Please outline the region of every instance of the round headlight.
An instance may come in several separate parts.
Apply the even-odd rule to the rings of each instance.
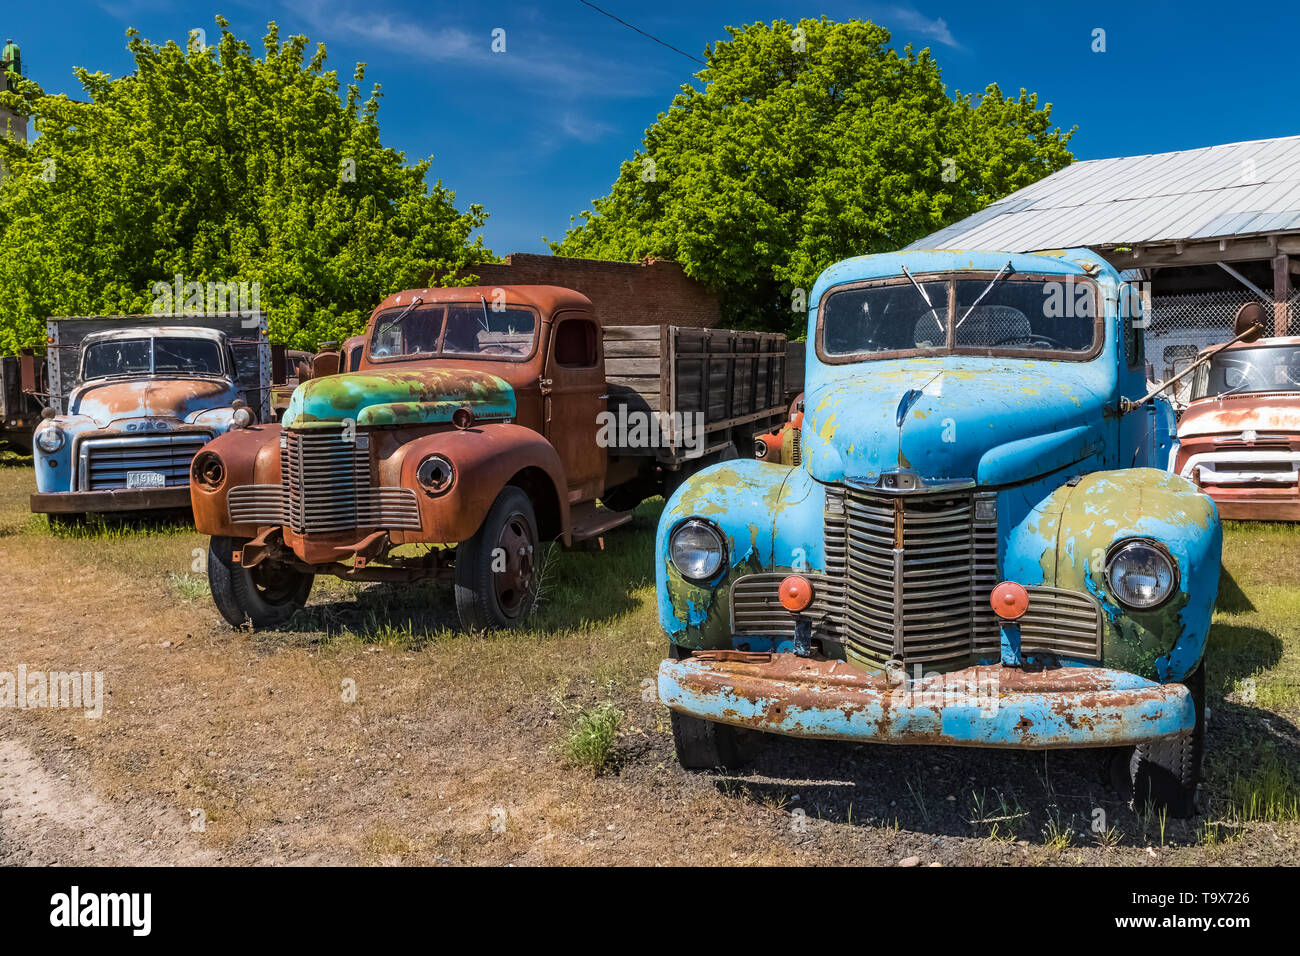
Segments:
[[[417,468],[416,475],[417,480],[428,495],[435,496],[446,493],[452,486],[455,480],[456,474],[454,466],[450,460],[441,454],[432,454],[423,459]]]
[[[1112,551],[1107,561],[1107,578],[1111,591],[1120,603],[1135,609],[1152,609],[1165,602],[1178,586],[1178,575],[1176,566],[1165,549],[1154,542],[1140,539],[1125,542]]]
[[[669,543],[670,558],[675,568],[687,579],[697,581],[706,580],[715,575],[723,563],[726,554],[725,543],[721,534],[710,524],[697,518],[685,522],[672,532]]]
[[[231,427],[235,429],[241,429],[249,427],[253,422],[253,416],[251,410],[245,406],[236,407],[231,416]]]
[[[767,443],[760,437],[754,439],[754,458],[760,460],[764,459],[768,456],[769,450]]]
[[[202,487],[208,490],[215,490],[221,486],[225,476],[225,467],[218,455],[209,451],[203,451],[198,454],[193,461],[191,474],[194,481]]]
[[[64,432],[56,425],[51,424],[38,431],[35,437],[36,443],[41,450],[51,454],[56,452],[62,448],[66,440]]]

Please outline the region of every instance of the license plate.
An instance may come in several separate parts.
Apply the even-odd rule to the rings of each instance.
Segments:
[[[129,471],[127,475],[127,489],[165,488],[165,475],[159,472],[147,471]]]

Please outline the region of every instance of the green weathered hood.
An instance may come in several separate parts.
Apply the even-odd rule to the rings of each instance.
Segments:
[[[487,372],[450,368],[425,368],[417,370],[372,370],[329,376],[304,382],[295,389],[282,421],[285,428],[337,427],[347,418],[362,426],[436,423],[448,422],[456,409],[467,405],[479,419],[513,418],[516,411],[515,395],[509,383]]]

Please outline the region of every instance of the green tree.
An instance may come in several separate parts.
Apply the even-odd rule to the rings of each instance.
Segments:
[[[362,102],[363,63],[341,98],[337,73],[324,71],[324,45],[304,63],[308,38],[296,35],[281,43],[277,25],[270,23],[260,59],[217,18],[221,39],[211,46],[150,43],[128,30],[136,72],[119,78],[77,69],[88,103],[45,94],[32,82],[18,79],[15,90],[0,97],[9,108],[33,115],[38,136],[30,146],[0,138],[0,157],[10,174],[0,182],[0,352],[42,343],[47,315],[149,313],[154,303],[153,283],[171,283],[178,273],[187,281],[258,283],[272,340],[306,348],[355,333],[374,304],[392,291],[425,283],[487,257],[480,240],[469,241],[487,216],[478,204],[461,213],[441,181],[425,183],[431,160],[408,164],[403,153],[381,146],[377,120],[379,86]]]
[[[1068,133],[1052,126],[1049,105],[1039,109],[1035,93],[1008,98],[993,84],[980,96],[948,95],[929,50],[895,52],[886,29],[866,21],[839,23],[824,18],[727,28],[731,38],[706,50],[707,66],[697,74],[703,89],[686,84],[645,135],[642,148],[623,164],[610,193],[580,215],[561,241],[550,244],[555,254],[629,260],[652,256],[677,259],[688,274],[721,292],[726,320],[740,326],[799,332],[805,318],[791,310],[794,289],[808,290],[821,269],[847,256],[895,250],[1069,164]]]

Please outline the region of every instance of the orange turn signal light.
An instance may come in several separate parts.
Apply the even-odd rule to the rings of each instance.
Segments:
[[[800,575],[790,575],[783,579],[779,588],[780,601],[785,608],[792,612],[798,612],[807,608],[811,602],[813,595],[811,583],[804,577]]]
[[[1024,615],[1028,608],[1029,598],[1027,591],[1023,586],[1015,582],[1003,581],[995,586],[990,595],[990,603],[993,610],[998,616],[1006,620],[1015,620]]]

